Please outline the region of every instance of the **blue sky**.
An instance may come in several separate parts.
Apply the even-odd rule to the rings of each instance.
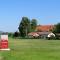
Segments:
[[[55,24],[59,22],[60,22],[60,0],[0,0],[0,31],[13,32],[17,31],[18,29],[18,27],[22,17],[25,16],[31,19],[33,18],[37,19],[39,25],[40,24],[44,24],[42,25],[46,24],[44,25],[49,24]]]

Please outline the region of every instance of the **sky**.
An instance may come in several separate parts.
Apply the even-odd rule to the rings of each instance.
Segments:
[[[54,24],[58,24],[56,23],[60,22],[60,0],[0,0],[0,31],[9,32],[13,32],[18,31],[18,27],[21,20],[23,16],[28,17],[31,21],[34,17],[34,19],[37,19],[38,26],[39,24],[42,25]]]

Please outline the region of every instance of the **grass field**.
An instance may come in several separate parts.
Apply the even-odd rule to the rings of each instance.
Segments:
[[[0,60],[60,60],[60,40],[47,40],[33,39],[14,39],[10,38],[9,41],[9,46],[11,50],[12,51],[0,51]]]

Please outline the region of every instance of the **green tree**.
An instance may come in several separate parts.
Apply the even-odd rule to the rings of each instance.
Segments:
[[[8,32],[8,36],[11,37],[13,37],[13,33],[12,32]]]
[[[59,23],[57,24],[56,24],[54,29],[53,30],[54,33],[60,33],[60,23]]]
[[[32,19],[31,24],[31,31],[35,31],[37,24],[37,20],[36,19]]]
[[[16,33],[15,31],[13,37],[19,37],[20,33],[19,35],[19,32],[16,31]]]
[[[26,17],[22,17],[22,19],[19,25],[19,31],[21,36],[23,37],[27,36],[27,35],[30,31],[30,20]]]

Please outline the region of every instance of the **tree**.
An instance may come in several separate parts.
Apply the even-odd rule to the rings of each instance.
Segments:
[[[60,33],[60,23],[59,23],[57,24],[56,24],[54,29],[53,30],[54,33]]]
[[[19,36],[19,32],[15,31],[17,32],[14,32],[14,35],[12,36],[17,37]]]
[[[11,37],[13,37],[13,33],[12,32],[8,32],[8,36]]]
[[[32,19],[31,24],[31,31],[35,31],[37,24],[37,20],[36,19]]]
[[[30,31],[29,32],[30,28],[30,20],[26,17],[22,17],[22,19],[19,25],[19,31],[22,37],[28,36],[27,35]]]

